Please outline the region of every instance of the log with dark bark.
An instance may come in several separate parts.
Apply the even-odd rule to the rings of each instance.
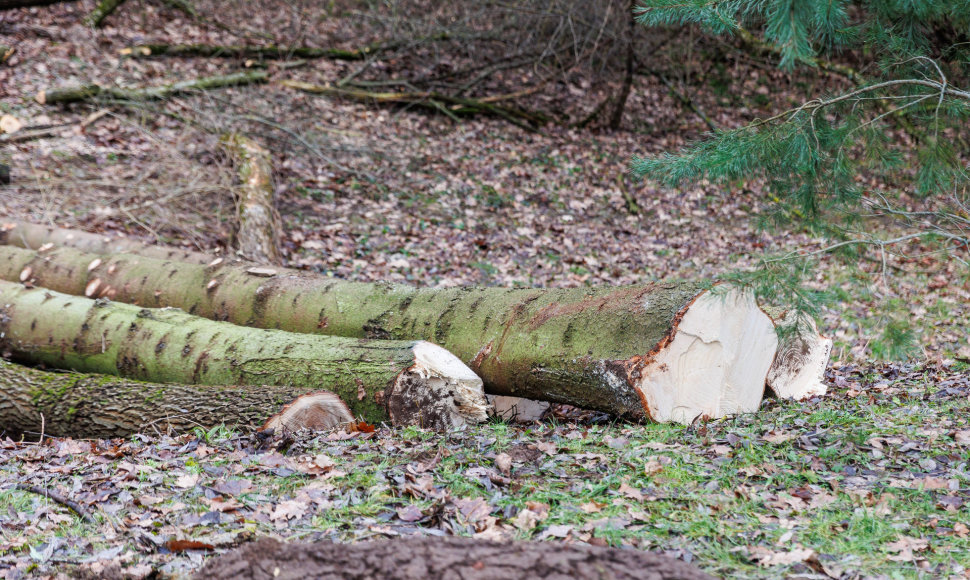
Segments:
[[[237,166],[240,183],[235,192],[238,226],[236,237],[239,254],[246,259],[258,262],[277,265],[282,264],[283,260],[280,244],[282,226],[280,216],[276,208],[270,153],[250,138],[237,134],[230,134],[223,138],[222,143]]]
[[[299,388],[305,393],[326,389],[334,392],[358,415],[372,423],[388,421],[396,425],[418,425],[441,430],[486,420],[486,404],[480,379],[450,352],[424,341],[377,341],[291,333],[277,330],[252,329],[192,316],[175,308],[149,309],[102,299],[92,300],[8,282],[0,282],[0,350],[18,361],[86,372],[108,374],[155,382],[220,385],[278,385]]]
[[[450,579],[479,580],[556,579],[667,580],[714,580],[691,564],[666,556],[634,550],[548,542],[516,542],[500,543],[456,537],[433,538],[411,536],[346,545],[327,542],[309,543],[282,543],[270,538],[264,538],[210,560],[194,577],[200,580],[281,580],[311,578],[322,580],[441,580]]]
[[[246,71],[232,74],[193,79],[155,87],[122,88],[91,84],[49,89],[39,92],[35,98],[39,104],[54,104],[80,102],[97,99],[132,101],[165,99],[187,93],[266,82],[269,75],[264,71]]]
[[[270,385],[210,386],[149,383],[109,376],[49,372],[25,367],[0,360],[0,436],[19,434],[44,434],[54,436],[82,438],[104,438],[125,437],[138,432],[188,432],[197,426],[207,429],[220,425],[250,429],[273,428],[294,431],[304,428],[317,430],[335,427],[354,420],[350,410],[335,394],[324,391],[308,394],[304,387]]]
[[[454,96],[432,91],[410,92],[374,92],[356,89],[324,85],[318,85],[297,81],[283,80],[280,84],[300,91],[370,103],[412,106],[424,108],[439,112],[454,118],[459,116],[480,114],[496,116],[527,130],[534,131],[549,120],[545,115],[517,108],[493,104],[496,98],[487,98],[479,99]]]
[[[163,260],[172,260],[197,264],[208,264],[219,257],[208,254],[147,243],[115,235],[97,234],[76,230],[58,228],[23,222],[9,222],[0,224],[0,244],[15,246],[27,249],[40,250],[63,246],[77,249],[95,254],[130,253]]]
[[[43,6],[66,2],[72,2],[77,0],[0,0],[0,11],[17,8],[28,7]]]
[[[714,293],[701,284],[653,284],[616,288],[537,289],[479,288],[423,289],[384,283],[355,283],[282,268],[251,268],[222,264],[202,266],[127,255],[99,256],[65,248],[33,253],[10,247],[0,247],[0,278],[18,280],[74,294],[108,298],[151,307],[175,306],[197,315],[249,326],[284,329],[293,332],[366,338],[421,339],[435,341],[457,355],[484,379],[487,392],[574,405],[626,418],[689,423],[702,414],[712,417],[757,410],[778,342],[772,321],[748,296],[725,287]]]

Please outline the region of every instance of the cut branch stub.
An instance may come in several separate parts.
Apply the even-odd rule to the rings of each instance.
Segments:
[[[485,421],[487,407],[480,380],[450,352],[422,341],[382,341],[306,335],[275,330],[247,328],[192,316],[174,308],[154,309],[65,295],[39,288],[28,289],[18,284],[0,281],[0,346],[17,360],[82,371],[116,375],[155,382],[220,385],[283,385],[301,389],[304,394],[325,388],[337,394],[355,414],[372,423],[389,421],[396,425],[417,425],[440,430]]]

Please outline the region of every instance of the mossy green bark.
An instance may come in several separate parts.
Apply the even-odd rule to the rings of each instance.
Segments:
[[[94,300],[0,281],[0,349],[15,360],[90,373],[99,373],[163,383],[222,385],[283,385],[308,393],[326,388],[339,396],[355,414],[370,422],[390,421],[385,402],[400,375],[415,365],[414,341],[378,341],[292,333],[275,330],[247,328],[193,316],[175,308],[149,309],[102,299]]]
[[[122,88],[91,84],[48,89],[37,94],[36,99],[40,104],[49,104],[80,102],[99,98],[121,100],[160,100],[187,93],[266,82],[269,75],[264,71],[245,71],[231,74],[193,79],[154,87]]]
[[[220,425],[250,429],[258,428],[295,398],[305,393],[304,387],[282,386],[208,386],[148,383],[101,375],[48,372],[25,367],[0,360],[0,432],[8,435],[44,433],[53,436],[84,438],[102,438],[125,437],[138,432],[187,432],[196,427],[207,429]]]
[[[35,250],[49,245],[68,247],[95,254],[130,253],[163,260],[175,260],[188,263],[207,264],[213,260],[214,256],[188,250],[149,244],[137,240],[22,222],[0,223],[0,244]]]
[[[271,276],[256,275],[244,266],[225,264],[202,266],[127,255],[94,256],[66,248],[32,256],[14,248],[0,248],[0,277],[17,280],[24,267],[31,267],[30,277],[37,284],[70,293],[80,293],[97,279],[98,295],[150,307],[176,306],[193,314],[247,326],[282,329],[293,332],[365,338],[430,340],[453,352],[482,377],[487,392],[576,405],[634,419],[646,418],[643,403],[632,386],[642,365],[670,335],[683,311],[707,288],[702,284],[652,284],[615,288],[536,289],[478,288],[425,289],[385,283],[355,283],[277,267]],[[101,259],[96,267],[87,269],[94,259]]]

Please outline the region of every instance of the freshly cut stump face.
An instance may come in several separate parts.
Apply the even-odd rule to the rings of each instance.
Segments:
[[[715,418],[757,410],[763,397],[766,376],[773,360],[778,342],[774,326],[769,316],[762,311],[750,295],[729,289],[716,289],[702,294],[687,308],[680,321],[671,332],[671,337],[641,372],[639,382],[635,385],[651,418],[656,421],[689,424],[700,415]]]
[[[277,430],[281,429],[292,432],[303,429],[316,430],[325,430],[335,428],[353,421],[353,416],[347,405],[335,394],[329,391],[319,391],[298,397],[288,404],[278,413],[267,420],[260,430],[272,429]]]
[[[798,400],[824,395],[828,389],[823,379],[833,344],[833,340],[820,335],[814,322],[809,319],[798,320],[794,314],[787,314],[778,324],[791,326],[791,335],[784,339],[779,347],[767,378],[767,385],[779,398]]]
[[[416,363],[400,374],[394,385],[388,389],[388,411],[395,425],[416,425],[440,431],[463,427],[464,425],[484,422],[487,418],[488,405],[483,392],[483,382],[468,366],[447,350],[429,342],[418,341],[413,348]]]

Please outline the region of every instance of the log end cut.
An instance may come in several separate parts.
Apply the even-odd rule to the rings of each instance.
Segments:
[[[353,416],[347,405],[334,393],[327,391],[318,391],[298,397],[288,404],[278,413],[269,418],[260,430],[272,429],[293,432],[303,429],[316,430],[326,430],[335,428],[353,421]]]
[[[689,424],[699,417],[716,418],[758,410],[763,396],[766,376],[773,361],[778,342],[773,322],[758,306],[752,296],[733,289],[715,289],[701,294],[681,312],[668,337],[647,361],[630,374],[647,414],[655,421]]]
[[[484,396],[482,380],[458,358],[445,349],[431,343],[418,341],[413,348],[415,364],[401,373],[388,391],[387,402],[388,411],[395,426],[415,425],[440,431],[459,428],[467,424],[477,424],[487,420],[489,406]]]
[[[789,312],[777,324],[782,327],[788,326],[790,331],[782,333],[779,346],[767,378],[767,385],[778,398],[800,400],[825,394],[827,390],[824,380],[824,373],[830,356],[833,343],[832,339],[820,335],[813,320]]]

